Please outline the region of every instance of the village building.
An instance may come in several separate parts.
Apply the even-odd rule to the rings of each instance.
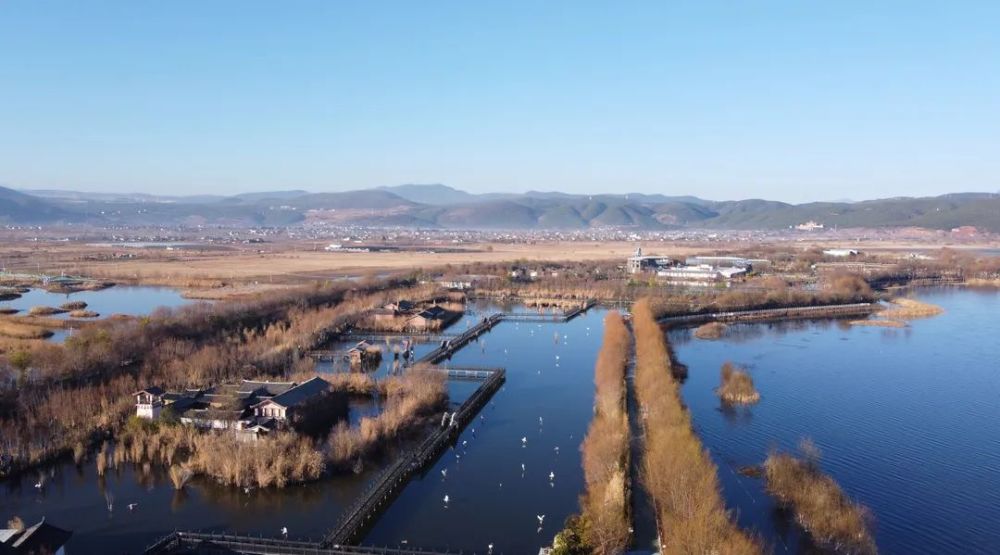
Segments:
[[[415,330],[426,330],[441,329],[453,315],[439,306],[432,306],[421,311],[412,317],[407,322],[407,328]]]
[[[65,555],[66,551],[64,547],[72,535],[71,531],[59,528],[48,523],[43,519],[31,527],[22,529],[14,528],[0,529],[0,555],[30,555],[42,554]]]
[[[675,266],[678,262],[668,257],[643,255],[641,247],[638,247],[633,255],[627,259],[626,269],[629,274],[636,274],[648,272],[657,272]]]
[[[135,392],[137,417],[147,419],[157,419],[169,414],[182,423],[209,429],[225,429],[254,434],[265,433],[281,428],[293,419],[297,410],[330,391],[330,384],[317,376],[303,383],[242,380],[239,384],[223,384],[205,389],[190,389],[180,392],[167,392],[158,387],[151,387]]]
[[[822,251],[825,256],[841,258],[856,256],[860,254],[860,251],[853,249],[827,249]]]
[[[368,364],[377,364],[381,359],[381,351],[366,341],[360,341],[353,347],[346,352],[346,357],[352,369],[358,370],[363,368]]]
[[[658,271],[656,275],[669,281],[680,282],[686,282],[692,284],[702,284],[727,283],[734,279],[746,276],[748,268],[730,267],[716,267],[705,264],[694,266],[679,266]]]

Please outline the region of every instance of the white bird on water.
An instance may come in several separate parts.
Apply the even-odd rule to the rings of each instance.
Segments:
[[[137,501],[129,504],[127,506],[130,511],[134,510],[138,505]]]
[[[536,515],[536,517],[538,520],[539,526],[542,526],[544,521],[545,515]]]
[[[559,447],[557,446],[555,446],[554,449],[555,452],[558,456],[559,451]]]
[[[521,440],[522,446],[526,446],[527,440],[526,436],[524,437],[522,437]]]
[[[444,504],[447,505],[449,502],[449,496],[446,494],[443,499]]]
[[[525,470],[525,464],[523,463],[521,463],[522,475],[524,474]]]
[[[491,542],[488,546],[488,553],[491,554],[493,553],[494,544],[492,543]]]
[[[463,440],[462,445],[463,447],[467,446],[467,440]]]
[[[42,482],[40,481],[35,483],[34,486],[37,489],[41,489],[43,486]]]
[[[287,538],[288,534],[288,528],[285,526],[284,525],[281,529],[281,533],[283,536],[283,537]]]
[[[553,481],[555,476],[554,472],[550,471],[549,477],[550,481]]]
[[[538,420],[539,420],[539,425],[542,426],[543,424],[543,417],[540,416]]]
[[[442,469],[441,472],[442,477],[445,478],[447,473],[447,469]]]

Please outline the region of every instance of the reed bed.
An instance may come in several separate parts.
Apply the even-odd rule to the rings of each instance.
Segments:
[[[59,308],[65,311],[69,311],[82,310],[87,308],[88,304],[83,301],[72,301],[61,304]]]
[[[629,449],[630,432],[625,402],[625,373],[631,336],[619,312],[610,312],[605,318],[605,328],[602,345],[595,364],[595,399],[594,416],[581,447],[586,492],[580,497],[581,517],[567,523],[567,529],[560,533],[554,544],[568,546],[570,537],[577,538],[576,542],[590,553],[601,555],[611,555],[625,552],[630,540],[629,481],[630,454]]]
[[[663,332],[656,321],[648,299],[642,299],[633,306],[633,327],[636,339],[636,392],[643,414],[646,437],[642,466],[644,484],[653,501],[661,537],[661,554],[689,554],[722,553],[734,555],[762,553],[763,548],[759,540],[739,529],[724,505],[717,476],[717,468],[693,431],[689,414],[682,402],[676,381],[672,377],[672,366]]]
[[[376,417],[363,417],[357,427],[351,427],[342,421],[331,431],[327,439],[327,457],[329,462],[339,468],[355,468],[363,463],[365,459],[378,453],[388,441],[395,439],[423,425],[430,414],[440,408],[447,399],[446,379],[442,373],[416,367],[408,371],[405,375],[384,380],[385,407],[382,413]]]
[[[722,338],[728,327],[726,324],[719,322],[710,322],[697,327],[693,333],[696,338],[704,340],[716,340]]]
[[[746,370],[737,367],[730,362],[725,362],[722,366],[720,372],[720,385],[716,392],[723,402],[733,405],[744,405],[757,403],[760,399],[760,394],[756,389],[752,378]]]
[[[892,307],[882,312],[880,316],[889,319],[903,320],[936,316],[944,312],[941,307],[933,304],[907,298],[899,298],[891,301]]]
[[[66,313],[70,310],[66,309],[60,308],[57,307],[40,306],[34,306],[29,310],[28,314],[32,316],[46,316]]]
[[[89,310],[83,309],[77,309],[69,312],[69,316],[73,318],[96,318],[100,316],[97,312]]]
[[[11,338],[18,339],[44,339],[53,335],[53,332],[49,329],[19,322],[13,319],[0,319],[0,335]]]
[[[837,552],[861,555],[872,555],[877,553],[877,547],[869,528],[870,513],[865,507],[850,500],[836,482],[820,470],[818,463],[819,451],[810,442],[805,441],[802,446],[803,458],[798,458],[786,453],[771,453],[764,464],[767,491],[781,504],[794,512],[796,520],[812,537],[817,544]]]

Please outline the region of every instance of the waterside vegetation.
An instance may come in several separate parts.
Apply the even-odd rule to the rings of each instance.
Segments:
[[[636,343],[636,392],[643,414],[645,434],[645,448],[642,472],[644,484],[653,501],[661,540],[661,552],[665,554],[719,553],[734,554],[758,554],[764,551],[759,541],[737,527],[722,498],[716,467],[693,430],[690,415],[682,402],[676,381],[672,376],[670,359],[663,331],[656,322],[653,310],[647,300],[641,300],[633,306],[633,327]]]

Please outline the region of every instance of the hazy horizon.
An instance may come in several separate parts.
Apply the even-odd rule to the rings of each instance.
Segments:
[[[1000,191],[1000,79],[994,67],[1000,56],[1000,4],[987,2],[806,4],[770,2],[750,6],[719,2],[676,5],[648,2],[620,6],[594,2],[510,3],[501,6],[448,2],[430,4],[224,1],[145,4],[117,1],[97,5],[57,0],[0,3],[0,184],[20,190],[48,189],[169,195],[231,194],[298,189],[328,193],[407,183],[440,183],[473,193],[543,191],[595,194],[623,191],[724,200],[760,198],[794,203]]]

